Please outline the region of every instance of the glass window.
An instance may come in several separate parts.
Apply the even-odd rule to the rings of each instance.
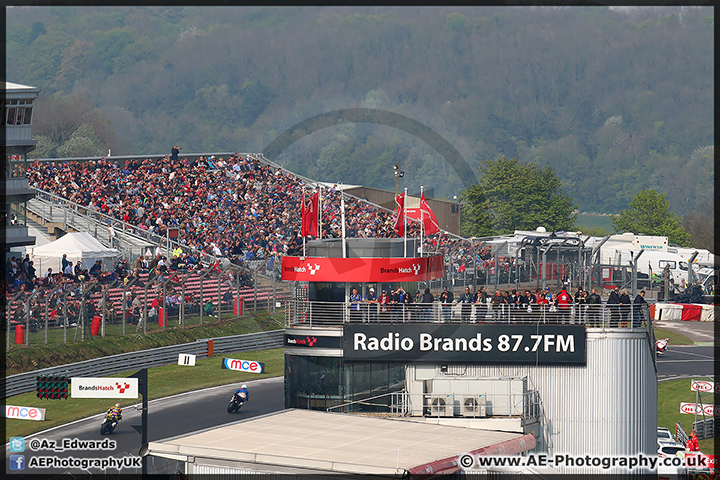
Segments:
[[[659,265],[660,269],[664,269],[668,264],[670,269],[675,269],[676,267],[676,263],[675,261],[663,260],[659,260]]]
[[[683,261],[679,262],[679,266],[680,270],[687,271],[688,269],[688,263],[686,262],[681,262]]]
[[[15,118],[17,114],[17,109],[16,107],[12,107],[7,109],[7,113],[6,122],[7,125],[14,125],[15,123]]]

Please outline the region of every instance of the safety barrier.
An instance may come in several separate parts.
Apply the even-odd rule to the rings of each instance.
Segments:
[[[179,353],[195,355],[199,358],[208,358],[209,345],[212,345],[212,357],[224,353],[261,350],[279,348],[283,347],[284,330],[273,330],[275,331],[262,332],[200,340],[183,344],[120,354],[59,366],[47,368],[6,377],[4,385],[3,398],[33,391],[36,385],[36,376],[41,375],[62,375],[72,377],[101,377],[137,369],[168,365],[177,362]]]
[[[345,323],[489,323],[560,324],[564,323],[585,324],[589,327],[616,328],[627,328],[645,331],[648,327],[650,318],[647,304],[642,305],[570,304],[566,308],[544,305],[532,304],[530,310],[512,305],[474,304],[455,303],[450,305],[443,305],[438,302],[430,304],[417,303],[381,305],[374,303],[322,302],[298,299],[287,301],[285,311],[285,328],[298,327],[307,327],[340,326]]]

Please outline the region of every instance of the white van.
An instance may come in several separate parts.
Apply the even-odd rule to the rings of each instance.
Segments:
[[[675,284],[680,285],[683,278],[686,282],[688,278],[688,262],[680,254],[668,252],[648,251],[646,249],[638,259],[637,271],[651,276],[654,274],[661,275],[666,266],[669,268],[669,272]],[[601,262],[607,264],[629,266],[634,257],[639,252],[627,249],[620,249],[612,247],[609,248],[601,247]]]

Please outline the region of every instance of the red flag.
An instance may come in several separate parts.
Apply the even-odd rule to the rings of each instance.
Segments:
[[[430,208],[425,198],[424,193],[422,193],[420,203],[421,216],[423,223],[425,234],[430,234],[437,233],[440,231],[438,223],[436,218],[434,214]]]
[[[404,192],[394,198],[399,208],[396,211],[396,216],[394,225],[394,229],[400,237],[403,237],[405,233],[404,218]]]
[[[301,236],[305,237],[305,236],[309,235],[309,227],[308,222],[307,209],[305,199],[305,193],[303,190],[301,208],[300,212],[301,214]]]
[[[310,216],[309,221],[309,235],[317,237],[319,230],[319,222],[318,218],[319,214],[318,207],[319,195],[317,191],[311,196],[308,207],[309,211],[308,215]]]
[[[301,208],[301,216],[302,220],[301,235],[304,236],[318,236],[318,194],[316,191],[310,198],[309,202],[305,204],[305,195],[303,192],[303,196]]]

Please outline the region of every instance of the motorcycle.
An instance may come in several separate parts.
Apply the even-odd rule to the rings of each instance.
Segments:
[[[665,339],[658,339],[656,342],[656,351],[658,355],[663,355],[665,352],[669,344],[669,339],[667,338],[663,338]]]
[[[107,414],[104,420],[101,425],[100,432],[103,435],[107,435],[113,432],[118,423],[114,415]]]
[[[232,413],[238,411],[247,400],[245,393],[241,392],[235,392],[232,397],[228,405],[227,409],[228,413]]]

